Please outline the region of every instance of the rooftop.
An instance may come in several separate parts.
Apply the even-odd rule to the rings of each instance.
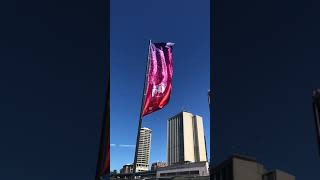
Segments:
[[[235,154],[232,155],[228,158],[231,159],[235,158],[249,161],[256,162],[256,158],[245,155]]]
[[[225,166],[225,165],[230,163],[234,160],[232,159],[238,159],[247,161],[254,162],[256,163],[256,161],[257,163],[256,158],[244,155],[236,154],[231,155],[229,158],[228,158],[220,163],[217,164],[212,166],[211,168],[216,169],[218,169]]]
[[[140,128],[144,130],[148,130],[152,131],[152,130],[146,127],[145,127]]]
[[[186,110],[182,110],[182,111],[168,118],[170,119],[167,120],[170,120],[182,114],[183,113],[187,113],[193,115],[191,116],[195,116],[202,117],[199,115],[193,114],[190,112]]]

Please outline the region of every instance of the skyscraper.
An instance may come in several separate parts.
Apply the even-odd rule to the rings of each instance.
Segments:
[[[139,144],[137,156],[137,161],[136,172],[147,171],[149,168],[150,151],[151,143],[151,129],[144,127],[145,128],[141,128],[140,133]]]
[[[320,89],[318,89],[313,92],[313,106],[315,119],[316,133],[318,144],[318,150],[320,155]]]
[[[203,121],[201,116],[195,115],[185,111],[182,112],[170,118],[169,119],[167,125],[167,152],[168,166],[173,164],[187,162],[185,161],[194,162],[207,161],[205,142],[204,134]]]

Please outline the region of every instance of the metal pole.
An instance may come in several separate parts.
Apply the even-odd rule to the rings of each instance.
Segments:
[[[133,166],[133,180],[135,177],[137,161],[137,156],[139,147],[140,132],[142,121],[142,115],[143,107],[145,99],[145,96],[146,82],[148,74],[149,66],[149,58],[150,52],[151,40],[149,40],[149,47],[148,58],[146,68],[146,72],[145,76],[143,92],[142,97],[140,113],[139,120],[138,130],[136,142],[135,153],[134,161]]]

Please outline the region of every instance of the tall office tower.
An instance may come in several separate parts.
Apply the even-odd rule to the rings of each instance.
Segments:
[[[150,151],[151,143],[151,129],[147,128],[143,127],[145,128],[141,128],[140,133],[139,142],[139,146],[138,150],[137,159],[136,172],[147,171],[149,168]]]
[[[207,161],[205,142],[204,133],[203,122],[202,117],[190,113],[183,110],[182,112],[170,118],[169,119],[167,125],[167,153],[168,165],[179,163],[183,163],[187,161],[194,162]]]
[[[320,155],[320,89],[318,89],[313,92],[313,106],[315,118],[316,132],[317,139],[318,143],[318,150]]]

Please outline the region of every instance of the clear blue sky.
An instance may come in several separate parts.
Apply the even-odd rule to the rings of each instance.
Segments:
[[[148,49],[148,40],[150,39],[155,42],[163,42],[170,41],[176,43],[173,50],[174,65],[173,66],[173,88],[171,98],[169,104],[163,109],[145,117],[142,126],[152,129],[152,133],[151,154],[150,163],[157,161],[166,161],[166,127],[167,119],[172,116],[181,111],[183,107],[187,110],[203,117],[209,157],[210,151],[209,147],[210,141],[209,114],[209,110],[207,98],[207,91],[210,86],[210,68],[209,17],[210,13],[209,4],[209,0],[197,1],[192,0],[180,1],[172,1],[168,0],[160,1],[141,0],[137,1],[111,0],[111,22],[110,26],[111,30],[111,85],[110,104],[111,144],[116,144],[116,146],[111,146],[111,170],[116,169],[118,170],[125,164],[133,162],[135,147],[120,147],[119,144],[130,145],[135,145],[138,122],[144,78]]]

